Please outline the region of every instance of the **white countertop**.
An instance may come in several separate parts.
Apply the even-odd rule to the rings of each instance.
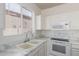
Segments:
[[[35,46],[29,49],[20,49],[20,48],[9,49],[6,51],[5,52],[0,52],[0,56],[24,56],[24,55],[28,55],[32,51],[37,48],[38,46],[47,40],[45,38],[42,38],[42,39],[33,39],[33,42],[34,40],[37,40],[41,42],[39,44],[33,44]],[[32,41],[32,40],[31,40]],[[28,42],[27,43],[28,43]]]

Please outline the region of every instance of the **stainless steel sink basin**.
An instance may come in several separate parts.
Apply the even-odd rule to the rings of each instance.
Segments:
[[[35,44],[39,44],[41,42],[37,40],[31,40],[33,41],[29,41],[29,43]]]
[[[28,42],[17,45],[18,48],[27,49],[33,48],[35,45],[36,43],[36,45],[40,43],[40,40],[30,40],[32,41],[28,41]]]
[[[33,47],[33,45],[28,43],[24,43],[24,44],[17,45],[18,48],[28,49]]]

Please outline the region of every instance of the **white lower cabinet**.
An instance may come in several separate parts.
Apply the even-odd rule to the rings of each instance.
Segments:
[[[39,52],[39,56],[46,56],[47,54],[47,45],[48,44],[44,43],[40,46]]]
[[[39,49],[37,48],[31,52],[28,56],[39,56]]]
[[[71,55],[74,56],[79,56],[79,45],[78,40],[73,40],[72,42],[72,46]]]
[[[72,49],[72,56],[79,56],[79,49]]]
[[[47,54],[47,42],[45,42],[40,45],[35,49],[28,54],[28,56],[46,56]]]

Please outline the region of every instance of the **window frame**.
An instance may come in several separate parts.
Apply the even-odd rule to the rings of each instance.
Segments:
[[[23,21],[23,16],[22,9],[28,10],[31,14],[31,18],[30,21],[31,19],[32,23],[33,25],[33,23],[32,19],[33,21],[33,11],[32,11],[28,9],[27,9],[19,4],[20,3],[16,3],[14,4],[18,4],[21,8],[20,12],[21,11],[20,15],[20,19],[19,19],[21,23],[20,24],[21,26],[20,27],[23,28],[23,23],[22,25]],[[12,34],[6,35],[8,34],[5,35],[4,33],[6,29],[6,27],[3,32],[4,36],[8,36],[15,35],[23,34],[24,32],[23,33],[21,29],[21,34],[20,31],[19,30],[20,30],[18,27],[18,30],[17,34]],[[7,2],[5,5],[5,14],[6,12],[6,6]],[[32,31],[33,28],[31,24],[32,30],[31,28],[32,32],[33,30]],[[11,16],[15,16],[17,15],[13,15]],[[6,17],[6,13],[5,16]],[[6,18],[4,19],[6,20]],[[18,12],[17,11],[17,13],[18,13]],[[19,17],[19,16],[18,15],[18,17]],[[6,23],[6,22],[5,21],[5,23]],[[6,25],[5,24],[5,26],[6,26]]]

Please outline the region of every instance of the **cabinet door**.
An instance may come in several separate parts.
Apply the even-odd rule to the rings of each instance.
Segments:
[[[67,20],[69,21],[69,29],[72,30],[78,30],[79,28],[79,12],[77,10],[76,12],[72,12],[64,14],[67,16],[66,19]]]
[[[44,44],[41,44],[40,48],[39,49],[39,56],[44,56],[45,55],[45,51],[44,47],[45,49]]]
[[[41,24],[41,15],[37,15],[36,18],[36,30],[40,30],[42,25]]]
[[[71,31],[73,29],[79,29],[79,12],[77,11],[78,12],[74,12],[68,13],[67,17],[68,15],[68,20],[70,20],[70,27]]]
[[[77,49],[72,49],[72,56],[79,56],[79,50]]]
[[[4,25],[5,19],[5,4],[1,3],[0,4],[0,29],[4,29]]]
[[[31,52],[29,52],[31,53],[27,55],[30,56],[39,56],[39,48],[37,48]]]
[[[47,56],[47,40],[44,44],[44,46],[45,56]]]
[[[47,42],[43,42],[45,43],[42,43],[39,49],[39,56],[46,56],[47,54]]]
[[[47,54],[47,42],[46,42],[44,43],[43,43],[35,49],[29,54],[27,55],[30,56],[46,56]]]

